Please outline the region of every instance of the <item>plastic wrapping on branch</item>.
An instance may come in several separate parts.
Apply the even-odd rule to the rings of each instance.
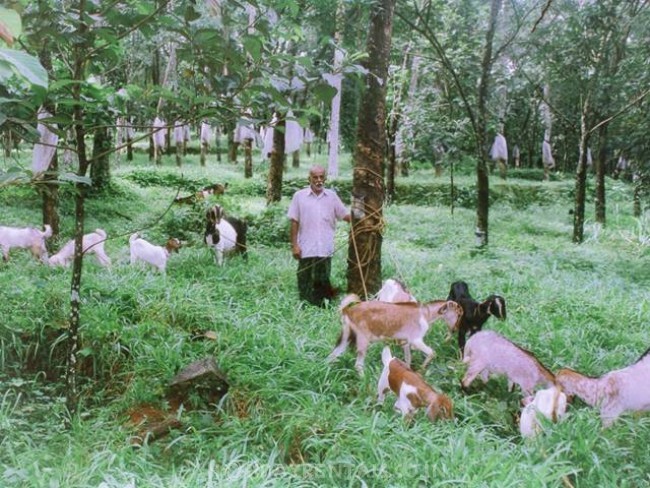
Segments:
[[[303,141],[306,143],[310,143],[314,142],[314,134],[310,129],[309,127],[308,127],[304,129]]]
[[[211,138],[212,127],[207,122],[203,121],[201,124],[200,133],[200,141],[202,145],[210,146],[212,136]]]
[[[185,136],[185,128],[183,122],[179,121],[176,121],[174,127],[174,140],[176,144],[181,144],[184,142]]]
[[[32,171],[36,174],[42,173],[48,169],[56,151],[56,146],[58,142],[58,135],[50,130],[49,127],[39,122],[37,126],[37,130],[40,135],[39,142],[34,145],[32,163]],[[40,110],[38,114],[38,121],[52,117],[51,114],[44,110]],[[50,126],[55,129],[58,127],[54,124]]]
[[[156,117],[154,121],[153,126],[154,130],[153,135],[154,146],[159,149],[163,150],[165,146],[165,134],[166,130],[165,128],[166,124],[164,120],[163,120],[158,117]]]
[[[507,143],[505,137],[501,134],[496,134],[492,147],[490,151],[490,156],[493,161],[501,161],[507,164],[508,158],[508,154]]]
[[[549,141],[545,139],[542,145],[542,161],[544,166],[550,169],[555,168],[555,162],[552,154],[552,150],[551,145]]]
[[[293,113],[290,111],[287,115],[285,134],[285,153],[290,154],[300,149],[303,141],[303,130],[299,123],[293,118]]]

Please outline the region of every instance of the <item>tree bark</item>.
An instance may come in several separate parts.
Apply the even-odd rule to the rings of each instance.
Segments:
[[[92,187],[95,192],[100,192],[109,186],[110,182],[110,166],[109,157],[111,150],[111,141],[107,128],[101,127],[94,131],[92,162],[90,166],[90,176],[92,180]]]
[[[587,116],[589,109],[589,98],[587,97],[583,106],[581,118],[581,129],[580,144],[579,148],[580,156],[576,172],[575,189],[574,225],[573,234],[573,242],[578,244],[583,242],[584,236],[585,205],[586,185],[587,161],[587,151],[590,133],[587,128]]]
[[[59,196],[59,187],[56,181],[58,174],[58,157],[55,151],[48,169],[43,175],[43,184],[37,186],[42,202],[42,212],[43,224],[51,225],[52,231],[52,238],[56,239],[60,231],[60,220],[58,212]],[[51,52],[47,44],[39,53],[39,60],[51,78],[53,72],[52,65]],[[52,116],[56,116],[56,106],[50,101],[46,101],[43,106]],[[42,13],[46,7],[43,2],[39,2],[39,9]],[[7,147],[12,148],[11,140]]]
[[[357,137],[354,160],[353,183],[353,207],[348,254],[348,291],[366,298],[378,291],[381,286],[381,257],[383,214],[382,208],[385,196],[384,177],[384,161],[386,145],[385,121],[386,117],[385,99],[395,0],[381,0],[371,14],[369,34],[367,44],[368,57],[366,63],[368,74],[366,78],[366,91],[362,99],[359,113]]]
[[[68,352],[66,374],[66,405],[69,416],[67,420],[68,429],[71,425],[72,417],[76,415],[78,409],[79,397],[77,382],[78,366],[78,352],[80,348],[79,330],[80,320],[80,293],[83,258],[82,251],[82,241],[84,232],[85,204],[85,194],[87,186],[79,181],[76,185],[75,206],[75,246],[71,284],[70,303],[70,318],[67,337]],[[84,118],[84,111],[81,102],[81,83],[85,78],[84,70],[86,45],[85,41],[88,29],[84,21],[85,13],[85,0],[79,0],[79,25],[77,31],[77,38],[82,40],[74,49],[73,79],[78,81],[72,88],[72,93],[75,104],[73,110],[73,122],[75,133],[79,164],[77,176],[85,176],[88,169],[88,161],[86,155]]]
[[[253,162],[252,151],[252,144],[253,140],[247,138],[243,140],[244,156],[244,174],[245,178],[252,178],[253,174],[253,165],[252,160]]]
[[[477,220],[476,235],[478,247],[485,247],[488,243],[489,207],[489,182],[487,158],[487,124],[486,120],[487,114],[487,100],[489,89],[490,75],[493,62],[492,57],[493,43],[496,27],[498,14],[501,8],[502,0],[492,0],[490,16],[482,62],[482,69],[478,92],[477,123],[476,143],[477,147]]]
[[[273,147],[271,153],[268,179],[266,200],[268,205],[274,202],[279,202],[281,198],[282,182],[285,158],[285,136],[286,120],[283,115],[278,114],[278,120],[274,128],[273,139]]]

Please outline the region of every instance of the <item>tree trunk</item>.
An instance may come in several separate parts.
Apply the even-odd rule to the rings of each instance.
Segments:
[[[110,182],[110,166],[109,157],[111,150],[111,141],[107,128],[103,127],[95,130],[94,134],[92,158],[92,163],[90,166],[90,175],[92,182],[92,187],[95,192],[100,192],[109,186]]]
[[[338,177],[339,173],[338,156],[339,156],[340,118],[342,91],[342,81],[343,75],[341,71],[344,56],[342,49],[342,33],[344,21],[345,9],[343,0],[337,0],[336,23],[336,29],[334,35],[334,51],[332,85],[337,91],[331,102],[331,106],[329,130],[328,176],[334,179]]]
[[[368,70],[366,78],[366,91],[362,99],[359,114],[353,176],[353,209],[348,254],[348,291],[367,298],[378,291],[381,286],[381,257],[383,213],[382,208],[385,196],[384,179],[384,161],[386,141],[385,125],[386,115],[385,102],[395,0],[381,0],[378,7],[372,11],[367,45],[368,57],[365,65]]]
[[[80,347],[79,331],[80,321],[80,293],[83,258],[82,251],[82,242],[84,231],[85,210],[84,205],[87,186],[81,182],[77,182],[75,200],[75,245],[71,283],[70,304],[70,319],[67,334],[68,351],[66,373],[66,406],[68,411],[67,426],[71,426],[72,417],[76,415],[78,409],[79,397],[77,382],[78,364],[78,354]],[[72,93],[75,104],[73,110],[73,123],[75,131],[79,165],[77,176],[85,176],[88,168],[85,140],[84,113],[81,103],[81,82],[86,79],[84,70],[86,46],[83,42],[74,47],[74,63],[73,80],[79,81],[72,86]],[[85,0],[80,0],[78,8],[79,16],[79,26],[76,34],[78,39],[86,39],[87,26],[83,20],[85,16]]]
[[[489,91],[490,74],[493,62],[492,57],[493,42],[496,28],[498,14],[501,8],[502,0],[492,0],[490,16],[482,62],[482,69],[478,93],[477,124],[476,144],[477,148],[477,217],[476,238],[478,247],[485,247],[488,243],[489,205],[489,183],[486,140],[487,136],[487,124],[486,120],[487,114],[487,99]]]
[[[44,185],[36,185],[41,196],[42,204],[42,212],[43,224],[51,225],[52,231],[52,236],[54,239],[58,237],[60,230],[60,219],[58,214],[59,194],[59,185],[55,183],[58,176],[58,157],[55,151],[48,169],[43,175]],[[39,60],[51,78],[53,71],[52,66],[51,53],[47,45],[39,53]],[[53,102],[47,101],[42,105],[52,116],[56,116],[56,108]],[[43,3],[39,1],[39,10],[46,8]],[[9,149],[13,145],[10,140],[7,146]]]
[[[126,117],[126,137],[127,155],[126,157],[127,161],[132,162],[133,160],[133,133],[134,129],[130,117]]]
[[[599,148],[598,155],[595,162],[595,220],[604,225],[606,221],[606,203],[605,180],[607,156],[608,123],[605,123],[598,128],[600,145]]]
[[[573,234],[573,243],[582,243],[584,238],[585,203],[586,187],[587,159],[587,151],[590,133],[587,129],[587,115],[589,108],[589,98],[587,97],[584,104],[581,119],[581,129],[580,144],[579,148],[580,156],[576,172],[575,189],[574,225]]]
[[[268,206],[274,202],[279,202],[281,198],[282,182],[285,158],[285,136],[286,120],[283,115],[278,114],[278,120],[274,128],[273,137],[273,147],[271,153],[266,198]]]
[[[253,167],[252,160],[253,162],[252,151],[252,144],[253,140],[247,138],[243,140],[244,156],[244,174],[245,178],[252,178],[253,174]]]

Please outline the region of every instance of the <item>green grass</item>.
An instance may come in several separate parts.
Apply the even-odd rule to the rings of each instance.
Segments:
[[[576,401],[564,420],[530,441],[521,440],[514,418],[519,409],[520,393],[507,393],[504,379],[474,385],[467,395],[458,388],[464,370],[454,343],[444,342],[445,326],[434,324],[426,339],[438,354],[425,373],[427,380],[453,398],[456,420],[431,424],[421,412],[409,423],[393,411],[391,396],[381,408],[375,404],[376,383],[381,370],[380,345],[370,347],[363,379],[357,376],[351,351],[332,364],[325,363],[341,328],[336,310],[302,307],[296,298],[295,265],[288,246],[287,197],[268,210],[263,197],[266,167],[256,162],[254,178],[244,181],[242,165],[211,162],[201,169],[195,155],[182,167],[183,184],[172,156],[158,169],[137,153],[135,163],[112,168],[114,186],[105,197],[88,200],[86,229],[104,228],[112,239],[105,244],[114,266],[104,270],[91,257],[84,262],[82,289],[82,414],[64,431],[63,372],[71,270],[42,267],[25,252],[13,251],[9,264],[1,264],[0,385],[0,487],[62,487],[405,486],[535,487],[558,486],[647,486],[650,482],[649,415],[627,415],[603,431],[596,411]],[[485,324],[532,351],[552,370],[568,366],[595,375],[632,363],[647,347],[650,222],[632,217],[631,187],[608,180],[608,224],[603,228],[593,223],[593,204],[588,204],[584,245],[572,245],[571,175],[544,182],[512,178],[491,181],[500,197],[490,209],[490,246],[480,253],[475,248],[475,211],[461,205],[451,210],[428,189],[448,184],[425,167],[398,181],[398,191],[408,203],[385,207],[383,277],[399,277],[422,300],[446,297],[451,282],[464,279],[477,299],[495,292],[507,298],[508,319]],[[217,404],[196,403],[179,414],[184,428],[136,450],[127,442],[135,430],[126,423],[128,410],[143,403],[165,408],[164,396],[168,382],[185,364],[212,354],[231,382],[228,394]],[[203,207],[166,210],[179,188],[184,195],[193,183],[229,182],[228,194],[218,199],[233,215],[249,218],[251,248],[248,262],[234,257],[217,269],[212,252],[201,243]],[[182,234],[186,246],[169,261],[166,278],[142,267],[128,267],[128,234],[140,228],[149,240],[162,243],[170,233]],[[39,224],[40,200],[29,188],[0,189],[3,225]],[[339,224],[333,270],[334,282],[344,287],[348,231]],[[74,210],[70,189],[62,188],[62,237],[55,249],[72,235]],[[289,189],[306,183],[307,166],[326,157],[316,156],[284,175]],[[350,161],[345,157],[337,185],[345,201],[350,183]],[[471,193],[473,176],[457,176],[459,188]],[[213,331],[215,339],[196,339],[206,331]],[[415,367],[423,360],[416,351]]]

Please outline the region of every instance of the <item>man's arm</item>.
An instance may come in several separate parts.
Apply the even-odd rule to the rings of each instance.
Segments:
[[[292,254],[295,259],[300,259],[301,255],[301,250],[298,244],[298,238],[299,222],[291,218],[291,229],[290,234],[291,238]]]

